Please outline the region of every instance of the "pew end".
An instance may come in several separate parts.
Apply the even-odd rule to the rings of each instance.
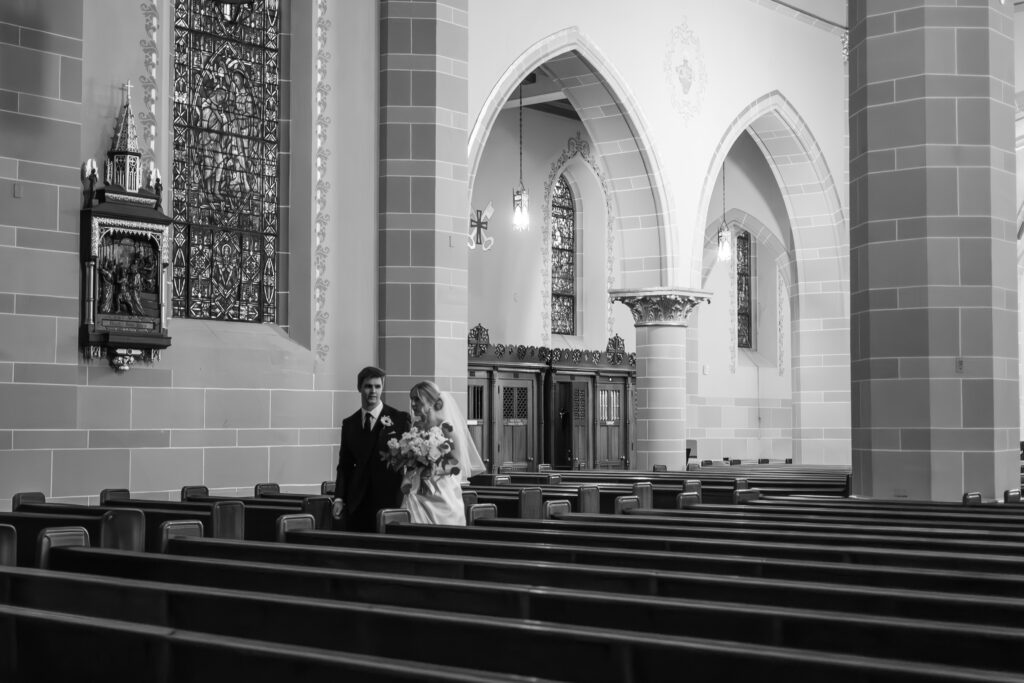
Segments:
[[[260,497],[266,494],[276,494],[281,492],[279,484],[271,482],[266,483],[257,483],[254,487],[254,493],[255,497]]]
[[[538,486],[521,487],[519,494],[519,517],[522,519],[543,519],[543,494],[542,489]]]
[[[635,510],[640,509],[640,498],[636,495],[623,495],[615,497],[613,513],[618,515],[623,514],[630,510]]]
[[[106,488],[101,490],[99,497],[99,505],[106,505],[112,500],[127,500],[131,499],[131,493],[129,489],[125,488]]]
[[[733,491],[733,504],[744,504],[758,500],[761,496],[761,490],[754,488],[744,488],[742,489],[737,489]]]
[[[334,481],[326,481],[326,480],[321,483],[321,495],[327,495],[334,496],[335,492],[336,482]]]
[[[653,492],[654,490],[653,483],[648,481],[634,483],[632,489],[632,494],[638,497],[638,507],[644,509],[649,509],[653,508]]]
[[[7,524],[0,524],[0,567],[6,566],[17,567],[17,530],[13,525]]]
[[[49,568],[50,560],[50,551],[57,547],[91,547],[89,532],[85,528],[78,526],[67,526],[65,527],[51,527],[41,530],[37,538],[35,566],[44,569]]]
[[[411,523],[411,516],[408,510],[397,508],[378,509],[377,516],[377,532],[382,534],[386,533],[386,527],[390,524],[407,524]]]
[[[702,467],[700,463],[696,462],[689,462],[686,467],[686,471],[700,471],[701,467]],[[711,461],[706,461],[709,462]]]
[[[187,501],[195,497],[204,497],[209,496],[209,488],[203,485],[193,485],[191,486],[183,486],[181,490],[180,499],[182,501]]]
[[[682,492],[676,495],[676,505],[677,509],[683,509],[698,506],[701,502],[701,494],[698,492]]]
[[[652,468],[652,472],[667,472],[668,468],[666,464],[654,464]]]
[[[45,503],[45,495],[41,492],[37,492],[23,492],[15,493],[12,498],[12,511],[18,511],[21,506],[28,504]]]
[[[308,496],[302,500],[301,508],[303,513],[312,515],[314,519],[315,528],[322,529],[328,529],[331,525],[333,500],[330,496],[322,495]]]
[[[546,463],[542,463],[537,466],[537,472],[541,473],[548,472],[552,472],[552,468],[551,464]]]
[[[142,510],[135,508],[121,508],[108,511],[101,516],[101,524],[100,547],[115,549],[141,552],[145,550],[145,516]]]
[[[317,525],[313,514],[304,513],[302,514],[285,514],[278,517],[275,523],[275,540],[282,543],[286,542],[288,532],[295,531],[307,531],[316,529]]]
[[[511,477],[507,474],[500,474],[493,477],[493,485],[497,486],[504,485],[511,485]]]
[[[466,520],[467,526],[474,526],[477,520],[484,519],[497,519],[497,506],[493,503],[475,503],[468,506],[466,513]]]
[[[226,539],[245,540],[245,505],[239,501],[217,501],[211,506],[212,519],[210,532],[213,537]]]
[[[170,520],[162,522],[159,526],[159,533],[158,552],[166,555],[169,542],[171,538],[180,537],[202,537],[204,534],[204,528],[203,523],[199,520]]]
[[[578,489],[579,512],[584,513],[600,513],[600,489],[597,485],[591,484],[581,484]]]
[[[1021,503],[1021,489],[1012,489],[1004,491],[1003,502],[1007,504],[1017,504]]]
[[[472,506],[478,504],[479,500],[479,496],[477,492],[473,490],[462,490],[462,497],[464,508],[466,512],[467,522],[469,518],[469,511]]]
[[[962,499],[962,503],[965,505],[981,505],[983,502],[982,496],[980,492],[964,492]]]
[[[543,519],[553,519],[561,515],[571,513],[571,503],[567,500],[546,500],[543,505]]]

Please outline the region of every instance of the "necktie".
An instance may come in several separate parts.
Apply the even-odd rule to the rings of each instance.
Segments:
[[[372,424],[372,417],[370,413],[366,413],[364,423],[364,432],[369,433],[371,430]]]

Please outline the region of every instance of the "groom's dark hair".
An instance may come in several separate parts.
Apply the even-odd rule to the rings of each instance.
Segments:
[[[383,381],[386,377],[386,373],[380,368],[372,366],[366,366],[358,373],[357,380],[357,389],[361,389],[364,382],[368,379],[380,378]]]

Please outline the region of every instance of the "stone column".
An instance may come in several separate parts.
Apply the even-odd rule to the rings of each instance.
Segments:
[[[611,290],[612,298],[625,304],[633,314],[636,330],[637,405],[636,436],[636,459],[633,469],[648,471],[656,464],[664,464],[673,470],[685,470],[686,422],[686,330],[690,314],[701,302],[710,302],[710,293],[676,288],[651,288],[634,290]]]
[[[964,491],[980,491],[985,498],[1000,497],[1005,489],[1019,487],[1017,444],[1018,425],[1017,286],[1015,275],[1014,18],[1012,3],[956,3],[916,0],[897,3],[857,0],[849,2],[850,48],[851,380],[854,493],[866,497],[959,500]]]
[[[388,373],[388,400],[399,406],[407,405],[406,391],[414,383],[427,378],[458,395],[465,394],[468,291],[467,252],[464,239],[468,228],[467,141],[468,133],[468,0],[423,0],[416,2],[382,0],[380,4],[379,253],[379,363]]]

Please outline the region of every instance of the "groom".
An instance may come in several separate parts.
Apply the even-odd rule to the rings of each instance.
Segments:
[[[379,509],[397,507],[400,502],[401,474],[387,468],[379,455],[387,450],[387,440],[399,437],[411,427],[411,418],[407,413],[393,409],[382,402],[385,374],[383,370],[370,366],[362,369],[357,378],[362,408],[343,420],[333,511],[336,529],[348,531],[374,531],[376,527],[376,514]]]

